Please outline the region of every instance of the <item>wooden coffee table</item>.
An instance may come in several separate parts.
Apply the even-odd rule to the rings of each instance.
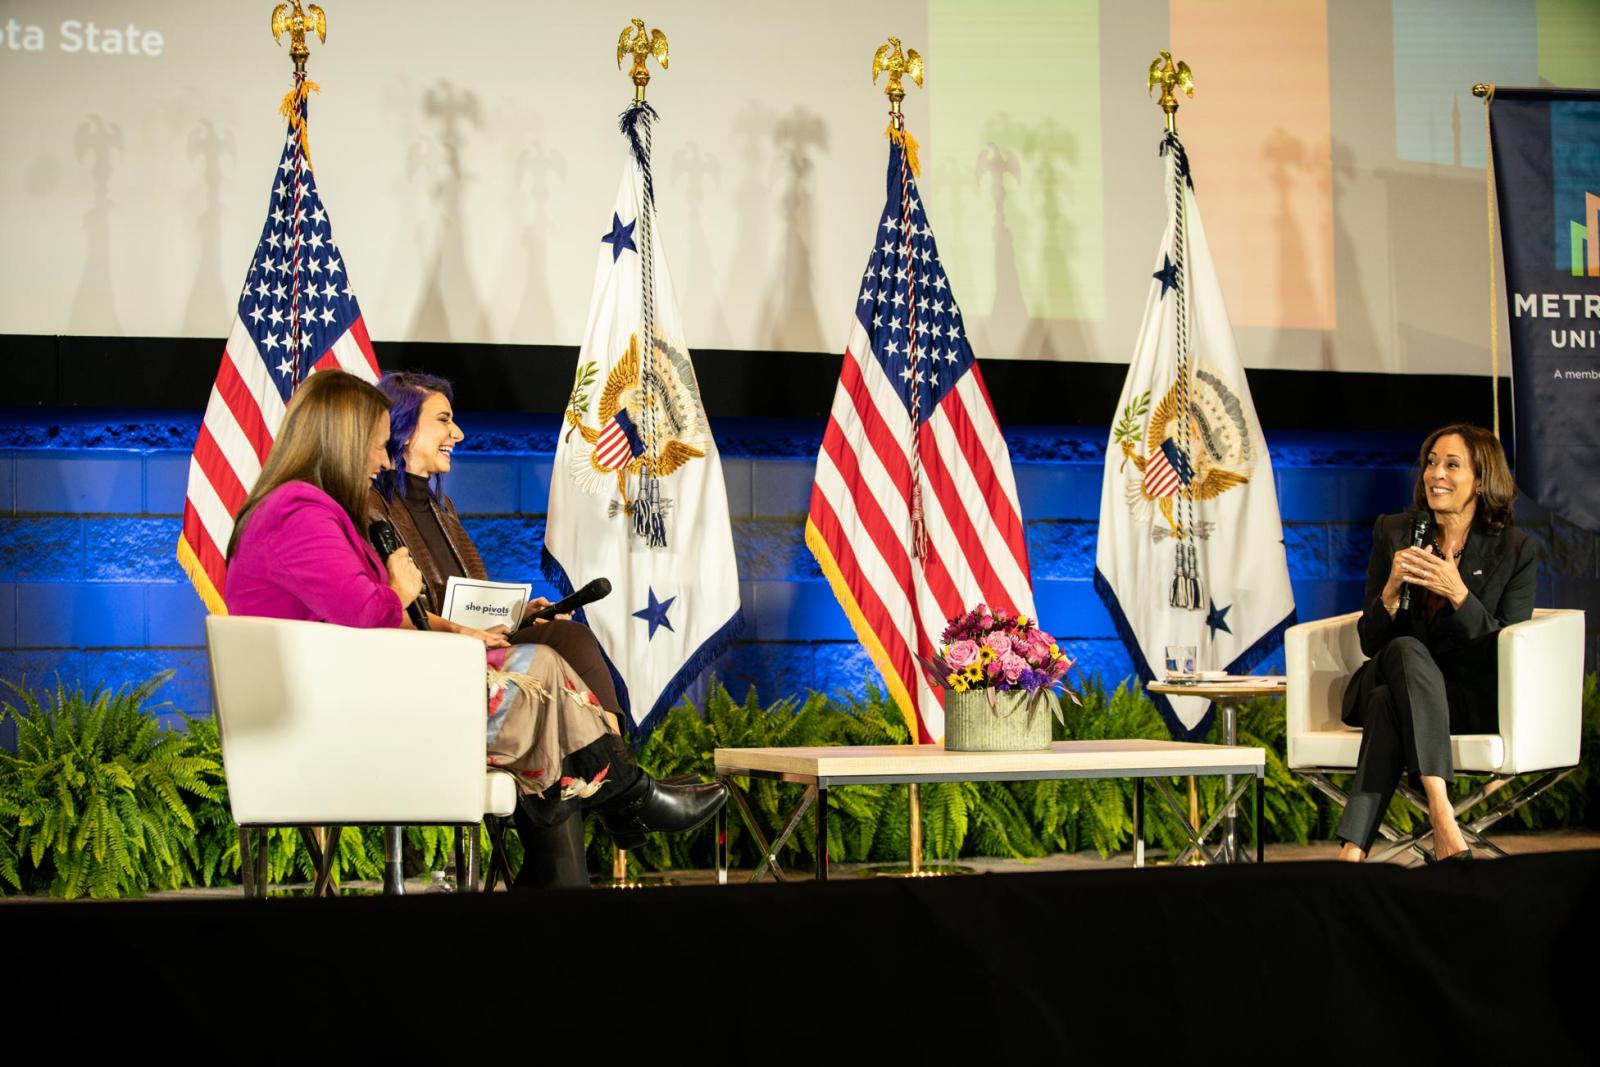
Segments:
[[[1204,829],[1191,827],[1165,778],[1195,775],[1250,776],[1228,791],[1228,807],[1236,803],[1253,780],[1257,862],[1262,858],[1261,785],[1266,770],[1264,749],[1144,739],[1060,741],[1038,752],[954,752],[937,745],[861,746],[715,749],[715,773],[729,788],[733,804],[763,855],[750,881],[759,881],[770,868],[778,881],[786,880],[777,856],[814,804],[818,847],[814,874],[819,881],[828,878],[827,831],[827,790],[846,785],[1058,779],[1134,778],[1138,784],[1134,791],[1135,866],[1143,866],[1143,781],[1152,778],[1159,793],[1178,814],[1193,847],[1204,849],[1204,838],[1221,816],[1220,811]],[[806,790],[770,844],[735,778],[761,778],[803,784]],[[717,815],[717,871],[719,885],[728,882],[727,807]]]

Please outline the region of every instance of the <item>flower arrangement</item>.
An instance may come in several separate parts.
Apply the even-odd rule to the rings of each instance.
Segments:
[[[1081,704],[1079,696],[1065,680],[1075,661],[1060,648],[1055,638],[1024,615],[1011,616],[981,604],[949,621],[941,636],[944,645],[939,653],[926,661],[933,682],[960,694],[972,690],[989,690],[991,706],[997,693],[1016,692],[1027,694],[1031,702],[1054,690],[1063,693],[1076,704]]]

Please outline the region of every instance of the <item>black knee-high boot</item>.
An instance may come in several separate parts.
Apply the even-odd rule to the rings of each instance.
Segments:
[[[604,739],[610,759],[610,776],[616,783],[616,791],[596,795],[591,803],[620,849],[634,849],[643,844],[648,832],[683,832],[697,828],[712,817],[728,799],[727,788],[720,782],[673,784],[660,782],[638,767],[631,748],[625,740],[613,734]]]
[[[566,804],[559,818],[553,822],[534,819],[520,802],[514,813],[516,828],[524,850],[523,862],[515,881],[516,889],[545,888],[588,888],[589,882],[584,845],[584,826],[582,809],[575,803]]]

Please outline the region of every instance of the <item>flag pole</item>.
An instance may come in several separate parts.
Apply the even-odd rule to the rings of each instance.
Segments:
[[[885,135],[902,150],[904,162],[903,174],[916,175],[920,170],[915,139],[906,131],[902,105],[905,95],[903,79],[908,76],[919,88],[923,83],[924,61],[916,49],[903,49],[899,38],[890,35],[874,54],[871,79],[875,85],[880,75],[888,73],[884,91],[889,101],[889,121]],[[973,868],[947,863],[924,864],[922,808],[918,784],[908,783],[908,864],[867,868],[867,873],[877,876],[920,878],[974,873]],[[926,535],[922,521],[919,451],[913,440],[911,449],[913,542],[918,559],[922,558]],[[921,394],[914,392],[912,418],[913,436],[920,420],[917,404]],[[915,307],[909,307],[910,330],[915,331]],[[913,744],[916,727],[913,721]]]
[[[1472,86],[1472,94],[1484,101],[1486,166],[1486,211],[1489,260],[1489,292],[1492,427],[1496,439],[1500,438],[1500,416],[1498,400],[1499,358],[1498,306],[1499,300],[1495,260],[1496,230],[1494,168],[1490,114],[1495,88],[1494,84],[1478,83]]]
[[[619,71],[625,57],[631,57],[631,64],[627,73],[634,86],[634,107],[643,107],[646,97],[646,89],[651,77],[647,64],[649,57],[654,56],[664,70],[668,68],[669,55],[667,38],[659,28],[650,31],[642,20],[635,18],[622,30],[617,47],[616,60]],[[630,877],[627,851],[613,844],[611,877],[598,879],[595,884],[607,888],[630,889],[653,885],[673,884],[668,880],[658,877]]]
[[[307,78],[306,66],[310,53],[306,34],[314,32],[320,44],[326,41],[326,17],[322,8],[314,3],[304,7],[300,0],[290,3],[280,3],[272,10],[271,31],[276,43],[281,47],[284,33],[288,33],[290,40],[289,55],[294,64],[294,88],[285,100],[283,109],[290,121],[295,122],[308,167],[307,133],[303,123],[296,122],[298,99],[311,85]],[[327,855],[330,845],[328,826],[309,827],[309,833],[318,853],[325,857],[330,870],[336,868],[336,858]],[[298,299],[291,304],[290,327],[296,367],[295,378],[299,378],[299,326]],[[298,289],[300,274],[296,269],[292,275],[292,284]],[[457,879],[463,878],[464,873],[457,871]]]
[[[1165,128],[1170,135],[1177,136],[1176,115],[1181,103],[1174,91],[1176,87],[1192,100],[1194,93],[1194,83],[1191,70],[1184,61],[1174,59],[1170,51],[1161,50],[1148,69],[1147,82],[1147,96],[1158,87],[1162,90],[1157,102],[1164,115]],[[1192,774],[1188,779],[1189,818],[1193,829],[1197,832],[1201,824],[1197,780]],[[1195,848],[1187,864],[1193,866],[1206,865],[1206,858],[1202,850]],[[1189,537],[1194,536],[1192,523]],[[1180,269],[1184,269],[1187,264],[1180,264]]]

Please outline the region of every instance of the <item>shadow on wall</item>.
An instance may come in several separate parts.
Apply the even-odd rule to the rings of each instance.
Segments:
[[[978,186],[987,181],[993,206],[994,302],[987,315],[967,315],[973,326],[975,353],[981,357],[1056,359],[1080,357],[1087,345],[1080,326],[1073,319],[1051,318],[1049,308],[1075,290],[1070,264],[1076,249],[1076,230],[1062,207],[1067,180],[1079,157],[1075,137],[1049,116],[1027,124],[1001,112],[985,124],[985,144],[974,161]],[[1036,220],[1036,224],[1021,232],[1012,226],[1012,217]],[[958,303],[962,298],[957,278],[951,281]],[[930,220],[937,232],[938,220]]]
[[[424,258],[429,263],[408,336],[417,340],[447,341],[451,340],[480,341],[490,336],[487,315],[469,271],[463,209],[469,177],[465,173],[460,155],[469,130],[483,127],[482,107],[478,95],[441,79],[422,94],[421,111],[424,121],[436,131],[432,138],[412,145],[408,167],[431,181],[427,216],[435,221],[433,248]]]
[[[83,219],[86,242],[84,267],[68,316],[68,333],[89,335],[117,335],[122,331],[115,309],[110,256],[110,217],[112,205],[109,189],[114,157],[120,157],[125,145],[120,125],[106,122],[99,114],[90,114],[78,125],[74,138],[74,152],[78,162],[86,167],[92,184],[92,199]]]
[[[684,262],[683,286],[711,294],[720,290],[712,249],[706,232],[704,207],[707,184],[720,185],[720,166],[716,157],[704,151],[697,142],[690,141],[683,144],[672,157],[671,181],[685,183],[687,204],[686,223],[687,241]],[[715,346],[725,345],[730,334],[721,299],[696,300],[692,306],[706,311],[705,321],[685,322],[686,338],[691,348],[711,345],[710,339],[716,339]]]
[[[503,340],[513,343],[531,343],[547,331],[556,318],[547,263],[548,250],[545,235],[551,231],[550,205],[552,186],[558,182],[564,187],[566,176],[565,156],[549,148],[535,130],[519,145],[510,150],[516,190],[520,203],[508,205],[507,218],[522,218],[521,228],[507,231],[511,234],[502,260],[499,276],[506,279],[523,278],[518,291],[505,294],[516,311]]]
[[[1262,142],[1261,153],[1268,179],[1273,188],[1274,202],[1273,228],[1277,235],[1277,261],[1275,271],[1278,283],[1277,306],[1280,310],[1316,307],[1320,296],[1306,268],[1310,255],[1305,237],[1296,222],[1295,203],[1299,175],[1303,173],[1315,176],[1318,171],[1303,140],[1279,127]],[[1294,349],[1287,330],[1280,330],[1278,359],[1283,366],[1294,366]],[[1326,308],[1316,308],[1315,321],[1329,321]],[[1323,369],[1328,369],[1327,351],[1324,346]]]
[[[201,181],[201,210],[195,221],[197,264],[183,320],[185,333],[202,336],[214,333],[224,322],[229,302],[221,281],[222,159],[236,154],[232,132],[219,132],[211,121],[201,118],[191,130],[187,142],[188,159],[198,162]]]
[[[817,228],[816,194],[814,184],[817,155],[828,150],[828,127],[819,114],[798,107],[772,124],[769,131],[776,153],[782,187],[780,201],[784,227],[777,257],[777,272],[762,304],[762,320],[766,325],[763,344],[768,348],[817,352],[827,349],[819,318],[815,290],[814,248]]]

